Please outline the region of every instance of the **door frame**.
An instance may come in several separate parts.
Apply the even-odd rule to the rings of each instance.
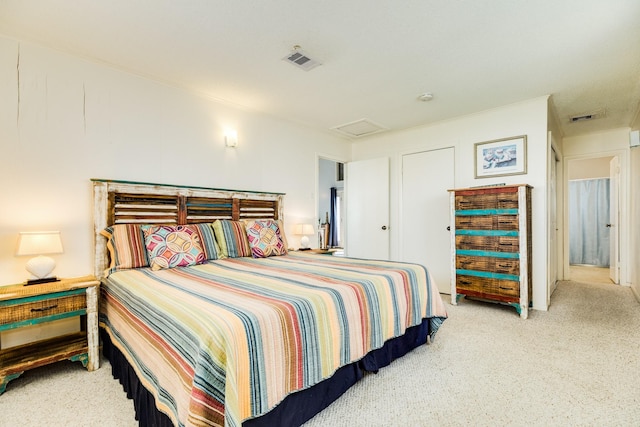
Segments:
[[[630,199],[629,170],[629,159],[628,150],[621,149],[607,151],[569,156],[563,157],[563,169],[565,173],[563,179],[563,222],[565,226],[563,230],[562,273],[562,279],[566,280],[570,280],[569,249],[569,180],[572,162],[576,160],[584,160],[597,158],[618,156],[620,163],[619,202],[618,206],[620,214],[619,232],[620,234],[619,247],[620,279],[619,284],[625,286],[630,286],[629,265],[630,243],[629,234],[630,226],[629,203]]]
[[[549,268],[547,274],[547,307],[549,307],[552,293],[556,290],[557,281],[563,277],[561,272],[563,263],[562,250],[562,233],[564,229],[564,223],[562,220],[561,209],[563,197],[563,184],[564,179],[563,160],[562,153],[557,144],[552,132],[548,132],[548,154],[547,187],[548,207],[555,206],[555,219],[552,210],[547,208],[547,221],[548,245],[547,252]],[[555,176],[555,184],[552,189],[552,180]],[[555,245],[553,245],[554,240],[552,235],[555,235]]]
[[[315,170],[314,211],[314,220],[311,222],[315,230],[316,228],[318,218],[320,190],[319,186],[320,182],[319,171],[320,173],[319,166],[320,159],[346,164],[349,161],[342,158],[327,154],[315,152],[315,161],[314,166]],[[344,228],[343,232],[343,236],[345,235],[347,226],[346,221],[343,221]],[[345,174],[344,178],[344,186],[346,186],[346,182],[347,178]],[[346,199],[347,196],[345,191],[343,199]],[[343,249],[346,244],[343,240]],[[316,237],[318,232],[316,229]]]

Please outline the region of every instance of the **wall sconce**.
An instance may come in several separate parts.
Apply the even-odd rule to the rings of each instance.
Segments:
[[[236,131],[229,131],[225,133],[225,143],[226,147],[236,148],[238,142],[237,133]]]
[[[16,253],[17,256],[31,255],[38,255],[29,260],[26,265],[26,270],[32,275],[27,282],[27,284],[43,283],[57,281],[56,277],[50,276],[55,267],[55,261],[49,257],[43,255],[63,253],[63,248],[59,231],[45,231],[41,232],[20,232],[19,235],[18,247]]]
[[[300,242],[300,250],[309,250],[309,240],[308,235],[313,235],[315,232],[313,226],[310,224],[297,224],[294,228],[294,234],[298,235],[302,235]]]

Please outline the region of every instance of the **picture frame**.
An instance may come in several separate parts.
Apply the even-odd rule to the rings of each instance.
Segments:
[[[475,178],[483,178],[523,174],[527,173],[527,135],[521,135],[519,136],[511,137],[476,143],[474,146],[475,150]]]

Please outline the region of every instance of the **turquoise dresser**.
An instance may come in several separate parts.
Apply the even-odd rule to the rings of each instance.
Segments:
[[[481,300],[506,304],[513,306],[523,319],[527,318],[531,300],[532,287],[531,272],[531,187],[527,185],[504,185],[450,190],[451,228],[451,264],[452,268],[451,293],[451,302],[454,306],[464,296]]]

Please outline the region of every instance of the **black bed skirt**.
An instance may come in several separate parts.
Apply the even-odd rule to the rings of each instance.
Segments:
[[[270,427],[274,426],[291,427],[300,426],[327,407],[364,376],[365,372],[376,372],[410,351],[426,342],[429,334],[429,319],[424,319],[421,324],[408,329],[404,335],[387,341],[383,347],[369,353],[361,360],[340,368],[333,376],[307,389],[291,394],[269,412],[259,417],[243,422],[243,427]],[[103,328],[101,334],[104,355],[111,363],[113,377],[121,383],[128,398],[133,400],[137,420],[142,427],[170,427],[174,424],[167,415],[157,410],[153,395],[142,385],[135,372],[119,349],[112,344],[109,336]]]

